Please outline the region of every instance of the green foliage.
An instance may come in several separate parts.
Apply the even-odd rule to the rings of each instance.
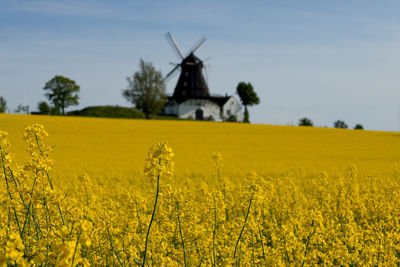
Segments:
[[[363,130],[364,129],[363,125],[359,124],[356,124],[354,128],[356,130]]]
[[[341,120],[336,120],[338,121],[334,122],[334,128],[338,128],[347,129],[348,127],[348,126],[345,122]]]
[[[50,111],[51,109],[47,102],[43,101],[42,101],[38,103],[38,109],[40,114],[42,114],[46,115],[50,114]]]
[[[59,107],[54,106],[50,106],[50,115],[63,115]]]
[[[49,92],[45,94],[48,97],[49,101],[53,104],[55,108],[60,109],[62,114],[65,115],[65,108],[69,106],[78,105],[78,101],[79,97],[78,94],[81,88],[74,81],[62,76],[57,75],[52,79],[45,84],[44,89]]]
[[[139,67],[139,71],[135,72],[132,77],[127,77],[128,84],[128,88],[122,91],[122,95],[131,103],[135,104],[136,108],[140,110],[145,113],[147,119],[149,119],[151,114],[157,114],[161,111],[165,104],[167,100],[165,92],[165,85],[163,81],[161,72],[156,70],[152,63],[143,61],[144,60],[140,59]]]
[[[255,92],[253,86],[250,84],[252,83],[239,82],[239,83],[237,86],[237,93],[239,96],[241,101],[244,106],[252,106],[260,103],[260,102],[259,98]]]
[[[235,115],[231,115],[224,121],[229,122],[237,122],[237,117]]]
[[[247,106],[251,106],[259,104],[260,102],[259,98],[255,92],[253,87],[251,83],[239,82],[236,89],[241,101],[245,108],[244,113],[244,120],[243,122],[249,123],[249,113],[247,107]]]
[[[0,113],[5,113],[7,109],[7,104],[5,99],[1,96],[0,97]]]
[[[145,118],[145,114],[138,110],[134,108],[130,108],[117,106],[93,106],[91,107],[87,107],[81,110],[76,111],[68,112],[68,115],[79,116],[97,117],[112,118]]]
[[[304,117],[304,118],[299,119],[299,121],[298,125],[301,126],[311,126],[311,127],[313,126],[313,122],[308,118]]]

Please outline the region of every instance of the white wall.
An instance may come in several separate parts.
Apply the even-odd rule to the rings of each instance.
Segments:
[[[202,100],[190,99],[180,104],[178,110],[178,116],[182,118],[191,118],[195,119],[196,117],[196,110],[198,109],[202,109],[203,111],[203,120],[207,120],[211,115],[215,121],[221,121],[220,107],[215,103],[209,100],[201,99]]]
[[[228,117],[231,115],[237,116],[236,117],[238,121],[243,121],[243,116],[242,107],[238,101],[234,96],[231,96],[229,100],[227,101],[223,107],[223,115],[224,119],[230,118]],[[227,111],[230,111],[230,114],[228,114],[229,112]]]
[[[206,120],[211,116],[213,117],[215,121],[221,121],[227,119],[231,115],[235,115],[238,121],[243,121],[243,110],[241,105],[235,97],[231,96],[227,102],[224,105],[222,109],[215,103],[209,100],[203,99],[190,99],[178,105],[175,101],[168,103],[168,105],[164,107],[164,113],[168,115],[173,115],[177,116],[181,118],[189,118],[196,119],[196,110],[199,109],[203,110],[203,119]],[[228,115],[228,109],[231,112]]]

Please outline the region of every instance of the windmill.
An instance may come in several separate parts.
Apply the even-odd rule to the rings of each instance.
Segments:
[[[202,60],[195,56],[194,53],[206,40],[203,36],[193,47],[188,54],[184,57],[175,40],[172,35],[168,32],[165,36],[175,51],[182,63],[171,63],[176,66],[165,76],[164,80],[168,78],[173,74],[180,68],[181,72],[176,86],[172,98],[180,102],[186,99],[191,98],[203,98],[210,97],[210,95],[206,80],[204,78],[202,70],[205,67]]]

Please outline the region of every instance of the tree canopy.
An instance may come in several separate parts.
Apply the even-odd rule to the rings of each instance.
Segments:
[[[5,99],[1,96],[0,97],[0,113],[5,113],[7,109],[7,104]]]
[[[301,126],[313,126],[313,122],[311,121],[312,120],[306,117],[302,117],[304,118],[299,119],[299,121],[298,125]]]
[[[164,106],[167,99],[165,91],[166,91],[161,72],[156,70],[151,62],[145,62],[144,60],[140,59],[139,67],[138,71],[134,73],[132,77],[127,77],[128,84],[128,88],[123,90],[122,94],[127,100],[135,105],[137,109],[141,110],[145,115],[148,120],[150,114],[157,114],[161,111]]]
[[[356,124],[354,128],[356,130],[363,130],[364,129],[363,125],[359,124]]]
[[[46,114],[44,115],[50,114],[50,109],[51,109],[47,102],[43,101],[42,101],[38,103],[38,109],[40,114]]]
[[[44,94],[48,97],[49,101],[53,104],[55,108],[61,109],[62,114],[65,115],[65,108],[69,106],[78,105],[78,101],[79,97],[78,94],[80,90],[80,86],[76,84],[74,80],[58,75],[57,74],[54,78],[47,82],[43,89],[49,93]]]
[[[334,128],[338,128],[347,129],[348,127],[348,125],[342,120],[338,120],[334,122]]]
[[[259,104],[260,102],[259,98],[255,92],[253,87],[251,83],[239,82],[236,89],[241,101],[245,108],[244,115],[244,122],[249,122],[249,115],[248,111],[247,106],[251,106]]]

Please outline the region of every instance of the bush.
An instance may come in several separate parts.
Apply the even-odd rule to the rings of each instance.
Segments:
[[[231,115],[224,121],[229,122],[237,122],[237,117],[235,115]]]
[[[46,115],[50,114],[50,111],[51,109],[47,102],[43,101],[42,101],[38,103],[38,109],[40,114],[44,114]]]
[[[338,121],[334,122],[334,128],[338,128],[347,129],[348,127],[348,126],[345,122],[341,120],[336,120]]]
[[[313,126],[313,122],[308,118],[304,117],[304,118],[299,119],[299,121],[298,125],[301,126]]]
[[[356,130],[363,130],[364,129],[362,125],[360,124],[356,124],[354,128]]]

